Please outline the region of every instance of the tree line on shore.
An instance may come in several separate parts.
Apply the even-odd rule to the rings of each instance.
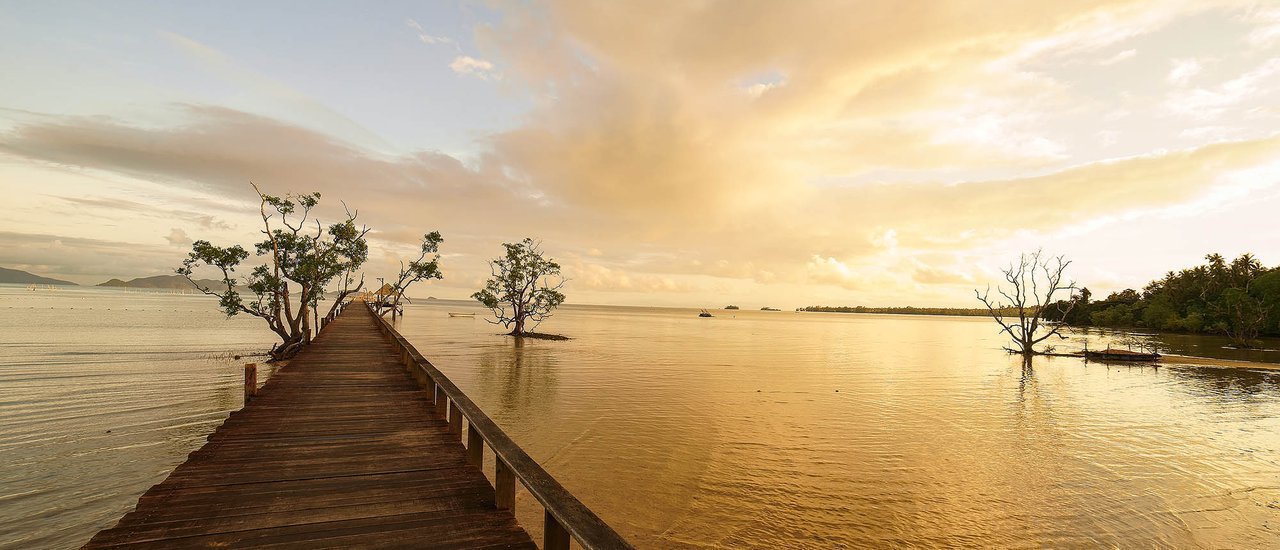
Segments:
[[[1207,254],[1205,264],[1167,273],[1163,278],[1149,282],[1142,290],[1127,289],[1111,293],[1103,300],[1095,300],[1088,288],[1081,288],[1073,295],[1074,307],[1067,307],[1067,299],[1041,310],[1041,318],[1074,326],[1092,326],[1112,328],[1138,328],[1164,331],[1226,335],[1237,345],[1247,346],[1259,336],[1280,336],[1280,267],[1267,268],[1252,254],[1246,253],[1229,262],[1220,254]]]

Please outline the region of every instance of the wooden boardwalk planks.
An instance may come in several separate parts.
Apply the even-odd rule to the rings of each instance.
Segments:
[[[537,548],[509,511],[496,509],[493,488],[477,467],[467,465],[466,450],[444,420],[435,414],[428,395],[410,378],[391,343],[381,334],[366,307],[349,307],[329,325],[315,342],[269,379],[252,403],[231,415],[186,462],[140,497],[137,507],[112,528],[98,533],[84,548],[266,547],[275,548],[399,547],[430,548]]]

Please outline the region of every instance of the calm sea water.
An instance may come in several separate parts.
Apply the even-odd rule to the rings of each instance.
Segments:
[[[133,507],[141,493],[160,481],[205,441],[205,437],[242,404],[243,364],[261,358],[232,359],[237,354],[259,353],[270,346],[270,336],[253,318],[226,319],[206,297],[87,288],[27,291],[24,286],[0,285],[0,465],[0,548],[73,548],[82,545],[98,530],[109,527]],[[269,375],[270,369],[260,372],[260,380]]]
[[[638,546],[653,548],[983,547],[1280,548],[1280,371],[1191,367],[1115,367],[1066,358],[1038,359],[1029,370],[999,350],[1003,342],[988,319],[716,310],[714,319],[697,318],[695,310],[628,308],[567,308],[539,330],[572,336],[570,341],[523,341],[501,336],[467,303],[428,302],[409,308],[400,328],[415,345],[570,489]],[[1230,355],[1216,339],[1178,337],[1165,346]],[[522,524],[537,531],[541,517],[536,500],[523,493],[517,506]],[[446,311],[475,311],[477,318],[449,318]],[[1080,338],[1059,345],[1078,349]]]
[[[999,351],[1002,341],[985,319],[717,311],[714,319],[697,319],[696,310],[566,307],[541,329],[573,337],[572,341],[517,341],[477,318],[449,318],[446,311],[481,311],[468,304],[437,301],[412,305],[400,325],[405,334],[553,474],[638,546],[653,548],[829,547],[1098,547],[1255,548],[1280,546],[1280,371],[1193,367],[1115,367],[1065,359],[1037,360],[1030,369]],[[85,289],[34,292],[0,285],[0,492],[0,547],[75,547],[131,509],[140,493],[161,480],[240,403],[242,354],[266,349],[271,339],[254,319],[224,319],[204,297]],[[522,491],[517,500],[521,522],[535,533],[541,524],[537,501]],[[1166,346],[1230,356],[1217,339],[1183,339]]]

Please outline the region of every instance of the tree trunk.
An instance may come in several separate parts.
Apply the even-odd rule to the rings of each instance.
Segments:
[[[290,359],[295,356],[302,350],[306,343],[301,333],[291,336],[273,347],[269,353],[272,362]]]

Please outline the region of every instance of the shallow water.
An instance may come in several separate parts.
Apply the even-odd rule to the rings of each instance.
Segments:
[[[80,546],[99,530],[111,526],[133,507],[142,492],[159,482],[213,431],[231,411],[241,407],[244,363],[261,359],[233,360],[235,354],[258,353],[270,346],[270,337],[256,319],[226,319],[206,297],[85,288],[27,291],[24,286],[0,285],[0,465],[0,548],[71,548]],[[270,369],[260,370],[260,381],[269,375]]]
[[[407,337],[564,484],[638,546],[659,548],[824,547],[1278,547],[1280,537],[1280,372],[1242,369],[1108,366],[1067,358],[1037,359],[1030,370],[998,349],[1003,343],[986,319],[739,311],[700,320],[694,310],[567,307],[539,330],[571,336],[572,341],[515,341],[479,318],[449,318],[445,311],[478,311],[467,304],[436,301],[410,307],[401,325]],[[536,532],[541,511],[530,494],[519,495],[520,521]],[[1078,349],[1080,336],[1059,346]]]
[[[478,318],[449,318],[445,311],[477,311],[470,304],[435,301],[410,306],[402,327],[411,340],[538,460],[629,539],[646,548],[829,547],[1280,547],[1280,372],[1244,369],[1106,366],[1069,359],[1037,360],[1030,372],[1005,354],[990,322],[982,319],[737,311],[699,320],[695,310],[565,307],[540,330],[569,335],[573,340],[515,342]],[[241,400],[242,362],[231,356],[266,349],[271,339],[255,318],[226,319],[204,297],[91,289],[27,292],[21,286],[0,286],[0,502],[0,548],[74,548],[130,510],[140,494],[181,463]],[[517,506],[522,523],[536,534],[542,521],[536,501],[522,491]],[[1218,350],[1218,340],[1199,338],[1193,345]]]

